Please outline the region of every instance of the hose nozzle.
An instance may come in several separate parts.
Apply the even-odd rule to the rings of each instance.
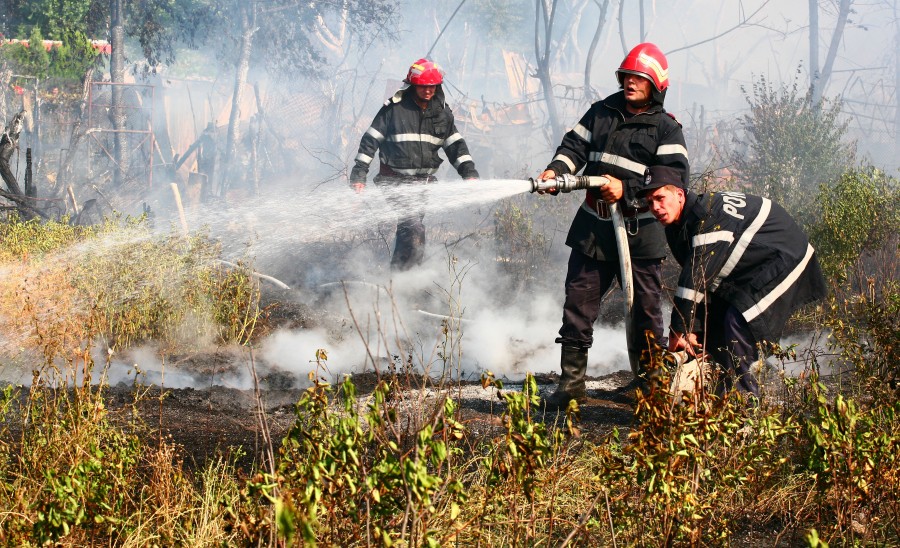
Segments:
[[[576,190],[592,188],[599,188],[604,186],[610,182],[608,178],[601,176],[577,176],[569,174],[564,174],[551,179],[543,180],[539,180],[532,178],[528,178],[531,185],[531,192],[546,192],[554,190],[566,193]]]

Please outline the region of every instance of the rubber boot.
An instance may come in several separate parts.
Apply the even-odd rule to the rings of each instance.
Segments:
[[[561,377],[558,385],[554,393],[544,399],[544,405],[547,410],[565,410],[572,399],[583,403],[586,397],[585,382],[584,378],[586,371],[588,354],[587,349],[571,346],[561,346]]]

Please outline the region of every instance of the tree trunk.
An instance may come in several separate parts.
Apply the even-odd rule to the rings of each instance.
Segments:
[[[895,91],[894,95],[895,105],[894,135],[895,139],[895,150],[900,150],[900,13],[898,13],[898,2],[895,0],[894,5],[894,17],[893,17],[895,28],[895,48],[894,52],[895,58]]]
[[[256,100],[257,118],[256,132],[253,138],[253,142],[251,152],[252,156],[251,160],[253,183],[254,191],[254,195],[259,196],[260,176],[260,162],[259,151],[261,146],[263,126],[265,119],[261,95],[258,83],[254,83],[254,95]]]
[[[808,0],[809,14],[809,86],[811,91],[817,88],[820,75],[819,58],[818,52],[819,44],[818,0]]]
[[[9,89],[9,85],[12,75],[12,70],[2,70],[0,73],[0,89],[4,90]],[[0,121],[7,119],[7,110],[6,93],[0,93]]]
[[[32,152],[32,148],[26,148],[26,166],[24,182],[25,192],[25,196],[31,198],[37,198],[37,193],[36,188],[33,183]]]
[[[91,84],[93,79],[94,69],[90,68],[85,75],[83,85],[82,98],[79,107],[79,112],[72,126],[69,143],[65,157],[57,175],[58,183],[56,186],[57,190],[57,194],[59,190],[67,187],[71,185],[71,178],[72,168],[77,153],[78,145],[84,135],[83,126],[87,116],[88,108],[88,97]]]
[[[41,113],[42,101],[40,92],[41,80],[35,77],[35,85],[33,94],[32,123],[32,132],[33,136],[32,141],[33,153],[33,157],[38,167],[38,172],[40,172],[40,167],[42,163],[42,148],[41,144],[43,140],[42,135],[43,132],[42,127]]]
[[[10,192],[17,195],[23,195],[22,190],[9,165],[9,162],[18,145],[18,140],[24,125],[25,110],[16,114],[6,127],[2,136],[0,136],[0,167],[3,167],[2,177]]]
[[[570,31],[561,34],[556,44],[553,59],[551,64],[559,70],[570,72],[578,69],[574,67],[580,67],[581,61],[584,57],[579,39],[580,23],[583,19],[583,14],[591,0],[571,0],[566,6],[568,13]]]
[[[240,106],[243,96],[249,70],[250,56],[255,24],[255,2],[249,2],[242,11],[242,37],[240,54],[236,69],[235,82],[232,104],[229,121],[224,159],[224,164],[227,168],[222,172],[221,189],[221,196],[224,196],[230,182],[229,179],[234,172],[233,166],[235,161],[238,124],[240,113]]]
[[[547,108],[550,127],[550,136],[551,143],[558,143],[562,136],[561,126],[556,106],[550,69],[552,27],[556,12],[557,0],[552,0],[552,4],[548,7],[544,0],[536,0],[535,27],[535,40],[536,74],[541,84]],[[544,25],[544,45],[542,53],[540,45],[540,24],[543,19]]]
[[[0,196],[13,202],[21,217],[27,220],[38,216],[47,217],[44,213],[34,208],[33,203],[26,194],[30,190],[30,172],[26,171],[26,193],[23,192],[9,164],[11,158],[18,145],[18,140],[24,124],[25,110],[16,114],[7,126],[0,139],[0,177],[6,184],[8,191],[0,190]]]
[[[639,0],[639,7],[640,29],[640,43],[644,43],[646,38],[645,23],[644,4],[644,0]]]
[[[114,134],[114,161],[116,165],[114,170],[113,185],[118,187],[125,181],[128,171],[128,142],[127,135],[124,131],[126,127],[126,115],[124,101],[124,81],[125,65],[124,42],[125,37],[123,0],[110,0],[110,40],[111,46],[110,69],[112,108],[112,118]]]
[[[623,16],[625,0],[620,0],[619,4],[618,19],[618,27],[620,40],[623,53],[622,52],[623,57],[627,55],[628,51],[629,51],[627,46],[624,31],[624,25]]]
[[[598,20],[597,27],[588,50],[585,67],[584,76],[584,95],[586,100],[592,103],[597,97],[595,95],[591,86],[591,71],[593,62],[593,58],[601,35],[606,22],[606,15],[609,3],[609,0],[603,0],[602,5],[598,0],[594,0],[600,8],[600,16]]]
[[[849,15],[852,0],[841,0],[840,2],[837,23],[831,38],[830,44],[818,83],[812,90],[813,105],[818,105],[824,96],[824,91],[827,85],[831,75],[839,44],[843,36],[844,29]]]

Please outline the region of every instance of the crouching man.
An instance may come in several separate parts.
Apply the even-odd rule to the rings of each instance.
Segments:
[[[653,214],[664,227],[669,247],[682,269],[675,294],[670,326],[669,351],[684,350],[693,355],[701,350],[712,356],[726,374],[717,391],[720,395],[736,386],[741,391],[758,399],[760,386],[750,367],[759,357],[758,342],[778,342],[788,318],[797,308],[826,297],[826,286],[814,249],[801,229],[783,208],[766,198],[728,191],[697,194],[684,188],[680,172],[664,166],[653,166],[648,169],[640,192],[647,200]]]

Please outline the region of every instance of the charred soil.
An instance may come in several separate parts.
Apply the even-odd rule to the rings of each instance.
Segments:
[[[143,389],[138,399],[135,388],[121,385],[105,388],[105,401],[110,411],[125,420],[135,411],[139,417],[145,442],[152,443],[161,439],[180,446],[182,460],[191,468],[201,468],[209,461],[223,455],[234,460],[241,468],[248,472],[257,461],[265,442],[262,425],[264,419],[276,448],[296,419],[295,404],[303,394],[304,388],[266,388],[259,391],[223,387],[162,389],[155,387]],[[408,401],[406,408],[412,410],[421,402],[434,401],[435,396],[445,394],[459,402],[460,420],[474,436],[493,437],[504,433],[501,417],[506,407],[500,391],[465,381],[440,386],[422,379],[398,376],[385,379],[398,388],[395,397]],[[588,399],[580,409],[580,431],[586,439],[597,441],[616,428],[627,429],[632,422],[634,397],[630,372],[623,371],[597,378],[588,378]],[[378,379],[374,372],[351,376],[363,403],[374,389]],[[538,410],[536,417],[550,424],[562,425],[564,418],[560,413]],[[557,379],[554,374],[538,377],[542,393],[552,391]],[[521,386],[512,384],[507,390],[520,390]]]

